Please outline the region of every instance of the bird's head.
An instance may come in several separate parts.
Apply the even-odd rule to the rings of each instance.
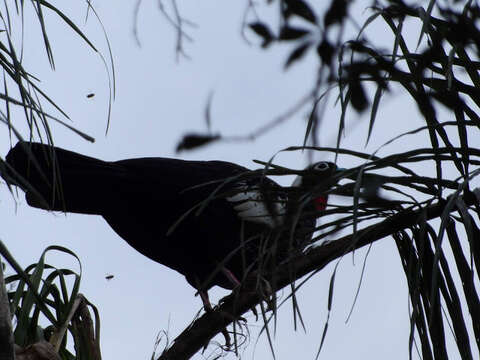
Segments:
[[[338,182],[338,174],[345,170],[345,169],[337,167],[337,165],[332,162],[323,161],[312,164],[305,169],[299,174],[291,186],[304,190],[308,190],[316,188],[320,192],[323,190],[327,190]],[[322,194],[314,199],[315,208],[320,211],[325,210],[328,198],[328,194]]]

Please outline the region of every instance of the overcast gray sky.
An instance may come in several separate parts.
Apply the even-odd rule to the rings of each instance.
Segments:
[[[117,89],[108,136],[104,135],[107,121],[108,91],[107,74],[102,60],[56,17],[49,14],[47,23],[55,57],[56,72],[50,71],[37,24],[31,18],[31,8],[25,15],[24,67],[42,80],[41,86],[70,116],[75,126],[97,139],[92,145],[61,126],[52,123],[53,138],[58,146],[107,160],[147,156],[178,157],[189,159],[216,159],[229,161],[253,168],[252,159],[267,160],[284,147],[302,144],[306,107],[289,121],[254,142],[220,143],[192,152],[175,154],[175,145],[185,131],[205,131],[204,108],[209,92],[214,91],[212,106],[212,129],[226,135],[246,134],[293,106],[315,80],[316,57],[312,54],[285,73],[283,67],[288,47],[263,51],[256,45],[249,45],[239,36],[244,2],[207,1],[179,3],[182,14],[199,25],[188,30],[195,42],[184,45],[192,60],[175,61],[175,34],[160,13],[155,1],[144,0],[139,13],[138,32],[143,47],[136,46],[132,33],[134,2],[121,5],[97,1],[93,3],[107,31],[113,52]],[[156,334],[167,329],[171,340],[182,331],[201,307],[201,302],[181,275],[144,257],[128,246],[100,217],[46,212],[28,207],[21,193],[16,205],[5,186],[0,186],[0,238],[23,266],[36,261],[45,247],[56,244],[68,247],[80,257],[83,266],[82,293],[99,308],[101,316],[101,346],[104,359],[145,359],[151,355]],[[323,359],[405,359],[408,355],[408,294],[404,277],[393,240],[385,239],[375,244],[370,252],[359,297],[350,321],[345,324],[360,278],[365,249],[342,259],[336,278],[333,308],[326,342],[321,354]],[[301,291],[299,299],[307,330],[293,331],[291,308],[288,303],[280,313],[275,342],[277,359],[314,359],[327,315],[327,299],[329,282],[335,263],[317,274]],[[349,114],[343,147],[370,152],[398,133],[423,125],[414,105],[397,89],[382,104],[370,145],[364,150],[369,115]],[[98,22],[91,16],[87,24],[83,23],[86,7],[84,3],[70,1],[64,9],[107,58],[108,50]],[[264,335],[256,345],[258,329],[262,326],[249,313],[247,317],[251,332],[250,342],[242,358],[268,359],[269,349]],[[321,129],[321,145],[334,145],[339,115],[339,108],[331,101]],[[383,150],[380,155],[406,150],[428,140],[421,134],[397,142]],[[300,153],[280,153],[276,162],[295,168],[303,168],[307,163],[307,155]],[[52,253],[47,260],[57,266],[76,266],[72,259]],[[373,24],[372,33],[388,45],[391,41],[385,26]],[[0,127],[0,154],[8,153],[7,130]],[[215,302],[228,292],[212,288],[211,297]],[[362,23],[370,13],[360,8],[355,21]],[[348,167],[358,164],[347,158],[341,158],[339,166]],[[27,134],[19,112],[15,125]],[[107,274],[115,275],[111,282],[104,279]],[[332,158],[315,154],[315,160]],[[249,37],[254,44],[259,42],[250,32]],[[276,179],[285,185],[292,179]],[[90,93],[96,93],[92,99],[85,96]]]

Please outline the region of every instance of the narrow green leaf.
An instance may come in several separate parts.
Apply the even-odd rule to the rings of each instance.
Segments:
[[[378,109],[379,103],[380,105],[380,100],[383,93],[383,91],[382,87],[378,85],[375,93],[372,105],[371,113],[368,132],[367,138],[365,146],[367,146],[372,133],[373,128],[375,121]]]

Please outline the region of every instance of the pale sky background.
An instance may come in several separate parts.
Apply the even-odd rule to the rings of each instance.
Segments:
[[[246,134],[290,108],[309,88],[315,79],[316,57],[312,54],[285,73],[283,67],[289,46],[262,51],[257,45],[249,45],[240,37],[240,26],[245,3],[215,0],[196,2],[179,2],[181,14],[199,25],[188,31],[195,41],[184,45],[192,60],[175,61],[175,33],[159,11],[155,1],[144,0],[139,13],[138,32],[143,47],[136,46],[132,31],[134,2],[120,4],[102,1],[93,2],[108,34],[115,64],[117,89],[108,136],[104,136],[107,120],[108,96],[107,74],[100,58],[55,16],[47,14],[47,26],[55,57],[56,72],[50,71],[36,20],[32,20],[31,6],[26,5],[25,26],[24,67],[42,80],[41,86],[70,116],[75,126],[97,139],[93,145],[58,124],[51,123],[55,145],[106,160],[148,156],[179,157],[186,159],[219,159],[255,168],[252,159],[267,160],[278,151],[290,145],[302,145],[307,107],[292,119],[254,142],[220,143],[192,152],[175,154],[175,146],[185,131],[205,131],[204,108],[209,92],[214,91],[212,107],[212,130],[227,135]],[[101,316],[101,348],[104,359],[150,359],[157,333],[166,329],[172,340],[185,328],[201,307],[201,301],[181,275],[144,257],[131,248],[99,217],[46,212],[28,207],[22,194],[14,201],[4,186],[0,186],[0,238],[23,266],[36,262],[45,247],[56,244],[68,247],[80,257],[83,267],[81,292],[99,308]],[[333,307],[326,341],[320,359],[407,359],[408,353],[409,320],[406,282],[393,239],[385,239],[376,243],[370,252],[360,293],[351,320],[345,324],[360,278],[365,249],[343,258],[337,273]],[[335,264],[331,264],[311,280],[300,293],[299,299],[307,330],[294,332],[291,306],[287,303],[280,312],[274,344],[278,359],[314,359],[326,318],[329,281]],[[414,105],[396,88],[381,106],[370,145],[364,149],[369,116],[349,113],[343,146],[360,151],[371,152],[398,133],[424,125]],[[70,1],[63,9],[108,59],[107,46],[100,26],[92,15],[84,25],[86,3]],[[269,347],[264,334],[257,343],[257,332],[263,323],[247,313],[251,333],[250,342],[242,354],[243,359],[270,359]],[[321,136],[322,145],[334,145],[340,109],[331,101],[322,125]],[[429,141],[424,133],[397,142],[383,150],[379,155],[410,149]],[[278,154],[277,163],[302,169],[307,163],[307,154]],[[392,40],[386,28],[379,21],[369,33],[389,46]],[[52,253],[46,260],[57,266],[77,266],[70,258]],[[0,153],[3,157],[9,150],[7,129],[0,126]],[[362,7],[352,11],[360,25],[371,13]],[[215,302],[228,292],[212,288],[210,295]],[[343,168],[359,164],[345,157],[338,162]],[[20,112],[14,124],[27,135]],[[332,159],[327,155],[315,154],[315,160]],[[257,44],[259,39],[249,31],[251,42]],[[115,275],[111,282],[104,279],[107,274]],[[208,356],[215,347],[211,346],[203,356]],[[284,185],[292,179],[278,179]],[[95,98],[86,98],[88,93],[95,93]]]

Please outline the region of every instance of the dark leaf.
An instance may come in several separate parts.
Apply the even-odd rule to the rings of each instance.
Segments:
[[[285,4],[287,5],[286,13],[287,17],[293,14],[298,16],[316,25],[316,18],[315,14],[310,7],[305,1],[301,0],[285,0]]]
[[[273,41],[275,37],[274,36],[268,27],[264,24],[260,22],[257,22],[249,24],[249,27],[258,35],[263,39],[262,47],[266,47]]]
[[[326,13],[324,19],[324,23],[325,27],[327,27],[333,24],[338,23],[342,23],[347,13],[347,7],[348,5],[347,0],[333,0],[330,7]]]
[[[208,96],[208,97],[204,112],[205,116],[205,119],[208,132],[211,132],[211,105],[213,97],[213,92],[209,92],[211,93]]]
[[[284,26],[281,30],[279,38],[281,40],[294,40],[302,37],[310,33],[308,30],[286,26]]]
[[[268,27],[264,24],[259,22],[255,22],[257,23],[253,23],[249,24],[249,26],[255,33],[263,38],[273,38],[272,34]]]
[[[285,68],[287,68],[294,62],[298,60],[302,57],[303,57],[306,52],[306,50],[310,47],[311,43],[304,43],[296,48],[289,56],[285,64]]]
[[[306,146],[307,142],[312,130],[314,123],[315,125],[318,121],[317,110],[318,101],[316,101],[310,114],[307,125],[304,139],[303,146]]]
[[[183,150],[190,150],[199,147],[216,140],[220,139],[220,135],[210,135],[190,134],[186,134],[177,146],[176,151],[177,152],[179,152]]]
[[[369,102],[366,96],[365,91],[362,85],[359,81],[355,81],[355,82],[350,83],[349,89],[350,95],[350,99],[351,103],[355,110],[359,112],[361,112],[365,110],[368,106]]]
[[[480,315],[480,303],[478,295],[476,292],[473,277],[474,274],[472,269],[469,265],[467,260],[463,252],[461,242],[459,238],[453,221],[449,221],[446,227],[447,236],[453,251],[454,258],[457,265],[458,272],[461,278],[466,301],[469,311],[473,318],[478,319]],[[480,324],[474,322],[473,329],[477,339],[480,334]]]
[[[445,59],[442,55],[443,49],[440,43],[436,42],[434,42],[421,54],[417,61],[418,69],[418,71],[422,71],[426,68],[427,68],[433,63],[438,61],[442,61]]]
[[[329,40],[323,40],[317,47],[317,52],[320,58],[324,64],[329,65],[331,64],[331,61],[335,52],[335,48],[327,41]]]
[[[372,132],[376,117],[378,108],[382,94],[383,90],[381,86],[377,86],[377,89],[375,93],[372,107],[369,126],[366,144],[368,144]]]
[[[445,256],[441,256],[440,261],[448,289],[448,295],[444,297],[448,309],[455,334],[458,349],[460,352],[462,359],[473,359],[471,352],[469,339],[464,317],[462,312],[462,308],[458,291],[455,282],[452,277],[450,269],[450,265]],[[469,282],[473,277],[473,273],[467,263],[467,268],[462,269],[458,267],[459,273],[463,270],[467,270],[467,272],[459,275],[462,277],[462,283]],[[447,223],[447,234],[453,230],[453,236],[456,237],[456,231],[452,219],[448,225]],[[463,256],[462,248],[458,249],[463,260],[467,260]],[[461,275],[467,275],[466,279]],[[458,255],[454,254],[456,260]],[[441,291],[447,293],[446,289]],[[474,317],[475,313],[470,312]],[[458,240],[458,237],[453,241]],[[453,223],[453,228],[451,227]]]

